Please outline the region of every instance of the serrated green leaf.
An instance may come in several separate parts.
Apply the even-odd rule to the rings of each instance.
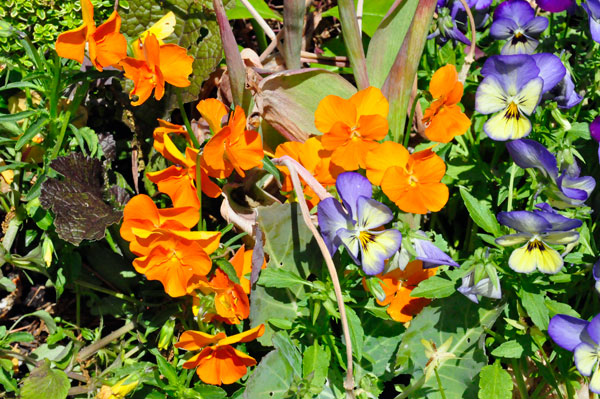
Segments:
[[[273,335],[272,340],[274,347],[281,353],[288,363],[292,368],[296,377],[302,377],[302,373],[301,366],[302,360],[301,355],[294,344],[291,340],[287,333],[283,332],[279,332]]]
[[[258,284],[266,287],[285,288],[293,288],[298,286],[299,284],[303,285],[312,286],[310,282],[306,281],[296,274],[288,270],[276,268],[266,268],[261,272]]]
[[[61,370],[51,369],[49,359],[44,359],[43,363],[32,371],[28,377],[23,380],[23,385],[20,392],[22,399],[38,399],[42,397],[46,399],[62,399],[66,398],[70,387],[68,376]]]
[[[511,358],[520,358],[524,351],[524,349],[520,343],[514,340],[512,340],[503,343],[492,351],[491,354],[496,357]]]
[[[420,282],[416,288],[412,291],[410,295],[411,297],[434,298],[443,298],[447,297],[451,295],[455,292],[455,281],[449,280],[440,276],[433,276],[429,278]]]
[[[193,388],[195,392],[199,393],[202,399],[221,399],[227,397],[227,392],[221,388],[216,386],[209,385],[203,384],[198,384]]]
[[[312,386],[321,387],[325,384],[330,364],[331,354],[327,346],[319,346],[319,344],[316,340],[313,345],[310,346],[304,351],[302,363],[302,377],[307,380],[309,380]]]
[[[277,349],[270,352],[262,358],[259,364],[248,379],[243,397],[247,399],[263,398],[282,399],[286,398],[292,382],[294,374],[293,370],[283,355]]]
[[[363,363],[367,358],[371,364],[368,368],[373,374],[382,380],[387,380],[395,376],[393,372],[393,365],[397,348],[402,339],[403,333],[406,329],[403,324],[393,321],[387,321],[376,319],[368,315],[363,318],[363,324],[369,327],[365,331],[363,350]]]
[[[493,363],[495,364],[483,367],[480,373],[479,385],[480,389],[478,395],[479,399],[508,399],[512,398],[513,383],[509,373],[501,367],[500,362]]]
[[[364,331],[360,319],[356,313],[351,307],[345,306],[348,323],[349,330],[353,353],[357,360],[361,360],[363,354],[364,336]]]
[[[497,237],[502,235],[502,231],[496,218],[490,209],[489,205],[479,200],[472,195],[465,189],[461,187],[460,190],[460,194],[471,217],[476,224],[487,232]]]
[[[533,323],[543,331],[547,330],[549,322],[549,311],[545,303],[545,295],[538,293],[533,293],[522,289],[520,292],[520,296],[522,304]]]

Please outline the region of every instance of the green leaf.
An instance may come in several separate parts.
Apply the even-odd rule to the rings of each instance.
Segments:
[[[26,332],[16,332],[9,334],[3,341],[4,344],[9,344],[13,342],[31,342],[34,340],[34,336],[30,333]]]
[[[371,371],[374,375],[383,380],[387,380],[395,376],[393,369],[396,350],[402,339],[403,334],[406,329],[402,324],[394,321],[385,321],[368,316],[363,318],[364,324],[369,327],[365,331],[363,350],[363,367]],[[371,365],[367,367],[364,363],[367,358]]]
[[[385,16],[394,2],[394,0],[379,0],[377,1],[371,1],[365,2],[363,6],[362,23],[362,31],[372,38],[384,17]],[[339,19],[339,10],[338,6],[335,6],[322,13],[322,17],[334,17]],[[401,45],[402,38],[398,36],[393,36],[398,39]],[[388,45],[392,45],[391,44],[388,40]]]
[[[38,111],[32,110],[26,110],[28,111],[23,111],[18,113],[12,114],[0,114],[0,122],[8,122],[19,121],[28,118],[33,115],[37,113],[38,113]]]
[[[546,295],[539,293],[534,293],[521,289],[520,296],[523,306],[534,324],[542,330],[547,330],[549,322],[549,311],[545,303]]]
[[[214,262],[228,277],[234,284],[240,284],[240,281],[236,271],[234,267],[230,262],[225,259],[221,258],[214,260]]]
[[[496,362],[492,365],[488,365],[482,368],[480,375],[478,398],[481,399],[508,399],[512,398],[513,383],[509,373],[501,367],[500,362]]]
[[[318,267],[322,262],[321,255],[313,236],[301,217],[297,204],[276,204],[266,207],[259,207],[257,219],[260,227],[264,234],[264,251],[269,254],[270,259],[267,269],[278,268],[298,275],[302,280],[307,281],[310,274],[309,266]],[[271,345],[272,327],[268,322],[270,318],[293,320],[300,315],[309,311],[305,308],[299,308],[298,299],[304,298],[306,293],[305,287],[301,284],[288,288],[264,287],[256,284],[250,296],[250,319],[252,328],[264,322],[266,326],[265,334],[258,339],[260,343],[267,346]]]
[[[345,306],[346,310],[346,314],[348,321],[350,337],[354,356],[360,361],[362,357],[363,353],[364,335],[364,331],[360,319],[354,310],[348,306]]]
[[[331,354],[328,347],[318,345],[320,344],[316,341],[304,351],[302,362],[302,376],[304,379],[309,380],[312,386],[321,387],[325,384],[330,364]]]
[[[246,399],[262,398],[281,399],[286,398],[294,377],[294,372],[292,368],[280,351],[276,349],[270,352],[262,358],[259,364],[248,379],[243,397]]]
[[[192,74],[189,78],[191,85],[181,90],[185,102],[195,100],[199,94],[202,84],[214,70],[222,58],[222,51],[220,35],[211,0],[176,0],[165,2],[158,0],[129,0],[129,8],[125,10],[118,10],[122,20],[121,32],[132,38],[136,38],[169,11],[173,11],[177,20],[174,34],[164,40],[165,42],[177,44],[187,49],[187,53],[194,58]]]
[[[496,218],[490,209],[489,205],[484,202],[477,199],[473,196],[465,189],[461,187],[460,192],[462,198],[473,221],[480,227],[487,232],[497,237],[502,235],[502,230]]]
[[[198,384],[194,386],[193,390],[200,394],[201,399],[221,399],[227,397],[227,392],[221,388],[216,386],[209,385],[203,384]]]
[[[549,311],[549,316],[552,317],[558,314],[564,314],[575,317],[580,318],[579,313],[573,309],[570,305],[565,303],[559,302],[546,298],[545,300],[545,304]]]
[[[286,71],[274,74],[262,80],[259,85],[259,90],[255,97],[256,104],[261,115],[268,123],[288,139],[304,141],[311,135],[321,135],[314,125],[314,114],[320,101],[326,96],[334,94],[343,98],[348,98],[356,92],[356,88],[339,75],[320,69],[301,69],[292,71]]]
[[[291,340],[287,333],[283,332],[279,332],[273,335],[272,340],[274,346],[284,357],[292,368],[294,372],[295,376],[302,377],[301,366],[302,360],[301,355],[298,351],[295,345]]]
[[[278,268],[267,268],[262,271],[258,280],[258,284],[265,287],[288,288],[292,288],[296,287],[300,284],[306,285],[310,287],[312,284],[299,276],[293,272]]]
[[[249,2],[263,19],[274,19],[280,22],[284,22],[282,16],[278,13],[270,8],[264,0],[249,0]],[[235,6],[226,13],[229,20],[242,19],[252,19],[253,17],[245,6],[241,2],[240,0],[235,0]]]
[[[417,0],[407,0],[400,3],[386,19],[381,20],[389,8],[389,4],[385,4],[387,8],[381,17],[374,33],[369,34],[372,38],[369,44],[366,60],[369,79],[371,85],[381,88],[391,68],[402,45],[409,28],[419,1]],[[368,4],[389,3],[386,1],[372,1],[365,3],[365,8]],[[371,29],[367,25],[367,18],[365,14],[363,30]],[[390,40],[391,36],[395,40]]]
[[[415,381],[422,376],[425,368],[430,360],[426,355],[422,340],[433,342],[438,349],[451,338],[451,345],[446,351],[455,357],[445,361],[438,366],[437,370],[447,398],[473,398],[477,387],[475,378],[483,366],[487,365],[487,359],[484,352],[484,343],[480,338],[484,332],[484,328],[491,328],[505,306],[493,307],[485,302],[476,305],[458,293],[450,297],[434,301],[412,320],[408,329],[404,334],[398,355],[400,365],[404,367],[403,373],[411,373]],[[433,377],[424,382],[423,388],[428,391],[427,399],[441,399],[437,379]],[[411,360],[414,367],[409,367]]]
[[[33,139],[35,135],[41,131],[50,121],[46,115],[43,115],[38,118],[36,122],[31,125],[25,132],[22,136],[20,136],[15,145],[15,150],[20,150],[25,144],[29,143],[31,139]]]
[[[496,357],[511,358],[520,358],[524,351],[524,349],[520,343],[514,340],[512,340],[503,343],[492,351],[491,354]]]
[[[42,397],[46,399],[62,399],[66,398],[70,387],[69,379],[65,373],[61,370],[51,369],[49,359],[44,359],[43,363],[32,371],[28,377],[23,380],[23,385],[20,392],[22,399],[38,399]]]
[[[160,372],[168,381],[170,385],[174,386],[178,386],[180,385],[175,367],[166,360],[163,356],[159,354],[155,354],[156,359],[158,368]]]
[[[456,291],[455,286],[455,281],[449,280],[440,276],[433,276],[420,282],[416,288],[410,294],[411,297],[434,298],[444,298],[452,295]]]

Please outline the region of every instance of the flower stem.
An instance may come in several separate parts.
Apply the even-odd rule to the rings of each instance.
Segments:
[[[439,391],[442,398],[443,399],[447,399],[442,384],[441,379],[438,372],[437,367],[434,367],[434,371],[438,385]]]
[[[510,212],[512,209],[513,195],[514,185],[514,181],[517,169],[515,163],[513,162],[511,166],[509,185],[508,191],[508,195],[507,212]]]
[[[512,364],[515,377],[517,383],[517,387],[519,391],[521,399],[529,399],[528,391],[527,390],[524,379],[523,378],[522,370],[518,359],[512,359]]]
[[[201,154],[199,151],[196,157],[196,165],[195,169],[196,179],[196,192],[199,203],[199,211],[198,209],[199,214],[198,229],[200,231],[204,230],[204,225],[202,217],[202,193],[201,158]]]
[[[181,92],[178,88],[176,91],[176,95],[181,116],[184,122],[185,127],[194,146],[194,148],[198,149],[200,148],[200,144],[194,133],[192,129],[191,124],[185,111],[184,106],[183,100],[181,94]]]
[[[124,300],[130,302],[134,304],[138,304],[138,301],[135,299],[118,292],[102,287],[80,280],[74,280],[75,284],[90,289],[110,295],[116,298]]]

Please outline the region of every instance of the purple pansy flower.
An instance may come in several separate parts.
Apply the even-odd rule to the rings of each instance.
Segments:
[[[446,6],[446,2],[438,2],[438,10],[437,8],[438,16],[436,25],[436,29],[432,34],[428,36],[428,39],[437,38],[442,44],[447,42],[450,39],[462,42],[467,45],[470,45],[470,41],[459,28],[458,25],[464,25],[464,21],[457,20],[458,8],[454,7],[451,9]]]
[[[510,227],[519,233],[501,236],[495,240],[498,245],[505,246],[511,246],[526,243],[525,245],[513,251],[509,259],[509,267],[520,273],[532,273],[536,268],[543,273],[550,274],[555,274],[559,272],[565,263],[557,251],[546,244],[565,245],[577,242],[580,234],[574,230],[582,225],[581,220],[571,219],[559,214],[546,204],[537,205],[538,210],[524,211],[500,212],[497,216],[498,221],[503,225]]]
[[[423,269],[436,267],[442,265],[446,265],[455,267],[459,267],[461,266],[457,263],[449,256],[428,240],[416,238],[412,238],[411,241],[417,255],[415,259],[423,261]]]
[[[599,147],[598,151],[599,163],[600,161],[600,116],[599,116],[594,119],[594,120],[590,125],[589,130],[590,128],[590,134],[592,139],[593,139],[599,143]]]
[[[584,98],[575,91],[575,86],[570,73],[567,69],[564,78],[549,92],[543,98],[553,99],[557,104],[559,108],[564,109],[569,109],[575,106],[580,103]]]
[[[596,282],[595,285],[595,287],[598,293],[600,293],[600,260],[599,258],[593,266],[592,271],[592,273],[594,278]]]
[[[582,3],[583,8],[585,9],[589,16],[590,32],[593,40],[600,43],[600,0],[586,0],[586,2]]]
[[[533,113],[543,93],[550,90],[563,78],[566,71],[559,58],[553,54],[541,53],[534,56],[524,54],[520,55],[504,55],[488,57],[481,71],[484,78],[477,89],[475,107],[477,111],[483,114],[496,114],[484,124],[484,131],[492,139],[502,141],[521,138],[529,134],[531,130],[531,123],[527,117]]]
[[[356,264],[361,265],[366,274],[374,275],[382,272],[385,266],[384,262],[399,249],[402,237],[398,229],[378,230],[378,228],[391,221],[393,217],[391,210],[385,205],[371,198],[372,194],[372,187],[367,178],[355,172],[346,172],[339,175],[336,182],[336,188],[342,200],[343,205],[333,198],[322,200],[318,205],[318,221],[325,242],[332,256],[342,244],[344,246]]]
[[[556,187],[548,193],[558,207],[580,206],[588,199],[596,184],[595,179],[590,176],[580,176],[580,169],[576,160],[573,158],[573,163],[563,166],[560,176],[556,157],[541,144],[533,140],[524,139],[507,142],[506,146],[514,162],[522,168],[538,168]]]
[[[577,370],[584,376],[591,377],[589,385],[590,390],[595,393],[600,393],[600,314],[595,316],[590,322],[575,317],[563,314],[556,314],[550,321],[548,328],[548,333],[554,342],[562,348],[574,353],[574,360]]]
[[[566,10],[570,10],[574,9],[577,5],[574,0],[537,0],[536,2],[541,9],[549,12],[556,13],[561,12]]]
[[[466,276],[462,278],[462,285],[456,290],[464,295],[470,300],[475,303],[479,304],[479,297],[482,296],[494,299],[499,299],[502,297],[502,293],[500,284],[495,285],[489,277],[485,277],[476,282],[475,272],[473,271]]]
[[[548,26],[548,20],[544,17],[536,17],[534,10],[528,2],[524,0],[507,0],[499,5],[496,9],[494,15],[494,21],[490,29],[490,35],[496,39],[507,40],[500,54],[532,54],[537,47],[539,43],[538,39],[541,34]]]

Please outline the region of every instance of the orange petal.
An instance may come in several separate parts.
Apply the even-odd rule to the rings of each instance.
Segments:
[[[147,173],[148,179],[157,185],[159,191],[169,196],[172,202],[175,207],[190,206],[199,209],[200,204],[198,199],[194,182],[190,177],[186,170],[180,167],[174,166],[170,166],[169,168],[154,172]]]
[[[203,156],[204,163],[206,164],[208,175],[217,178],[223,178],[227,177],[232,173],[233,167],[230,162],[224,159],[225,149],[225,142],[229,137],[231,133],[230,127],[226,126],[218,133],[211,138],[204,147]]]
[[[221,332],[215,335],[211,335],[200,331],[189,330],[183,332],[178,341],[174,346],[178,348],[184,349],[189,351],[192,350],[198,350],[208,345],[213,345],[223,338],[227,335],[225,333]]]
[[[368,152],[366,156],[366,173],[369,180],[375,185],[381,185],[381,181],[387,169],[392,166],[397,166],[404,168],[409,158],[409,152],[403,145],[390,141],[386,141]]]
[[[94,10],[93,5],[90,0],[82,0],[80,1],[82,16],[83,24],[88,26],[93,30],[95,29],[94,14]]]
[[[63,58],[72,59],[78,61],[79,63],[83,63],[85,52],[85,46],[87,38],[88,26],[83,25],[78,28],[61,33],[58,37],[55,45],[55,49],[58,55]]]
[[[153,226],[159,226],[160,224],[158,209],[150,197],[144,194],[139,194],[130,199],[126,205],[123,212],[123,217],[124,223],[121,227],[120,234],[127,241],[132,241],[134,237],[132,232],[126,224],[129,220],[146,220]]]
[[[163,75],[165,81],[176,87],[187,87],[192,83],[187,79],[192,72],[193,57],[187,55],[186,49],[174,44],[166,44],[161,46],[160,47],[160,69]]]
[[[389,109],[389,103],[379,88],[371,86],[359,91],[352,96],[349,100],[356,108],[358,118],[365,115],[378,115],[387,120]]]
[[[431,183],[427,184],[419,184],[419,192],[421,199],[422,203],[426,206],[429,211],[436,212],[440,211],[444,207],[448,201],[449,197],[449,192],[448,188],[445,184],[441,183]]]
[[[95,55],[90,54],[90,59],[97,69],[102,70],[102,67],[106,67],[111,65],[116,64],[127,56],[127,42],[124,36],[120,33],[121,19],[117,12],[113,11],[109,18],[104,23],[100,25],[92,35],[90,39],[95,42]]]
[[[198,367],[196,371],[201,380],[206,383],[214,385],[229,384],[236,382],[247,373],[247,367],[257,364],[254,359],[240,352],[229,346],[225,347],[219,347],[211,353],[201,357],[198,362]]]
[[[334,151],[338,148],[344,145],[351,140],[352,130],[351,132],[351,127],[341,122],[335,122],[331,127],[329,131],[321,136],[321,142],[323,146],[326,150],[330,150]]]
[[[134,84],[134,88],[130,93],[130,98],[136,95],[139,99],[130,103],[135,106],[141,105],[143,103],[150,97],[155,86],[154,79],[155,79],[154,74],[149,68],[145,61],[133,59],[133,58],[128,57],[120,61],[120,65],[124,68],[125,73],[125,77],[132,80]]]
[[[454,65],[448,64],[443,67],[439,68],[434,74],[430,82],[429,91],[433,97],[437,99],[443,96],[448,94],[453,89],[455,85],[458,80],[458,74]]]
[[[223,339],[217,344],[220,346],[225,345],[229,345],[234,343],[243,342],[248,342],[253,340],[263,335],[265,330],[264,324],[260,324],[260,325],[256,327],[238,334]]]
[[[405,322],[409,321],[432,301],[430,299],[422,298],[413,298],[409,296],[413,289],[401,287],[387,309],[387,313],[397,322]]]
[[[324,133],[328,133],[336,123],[341,123],[351,129],[356,123],[358,118],[357,113],[356,106],[349,101],[334,95],[328,95],[320,102],[316,111],[315,112],[315,125],[318,130]]]
[[[446,143],[452,140],[456,136],[464,134],[469,129],[471,122],[467,116],[463,113],[457,105],[453,105],[451,106],[444,106],[431,120],[430,124],[426,127],[425,134],[430,140],[438,142]]]
[[[446,166],[442,158],[429,149],[420,151],[411,155],[411,161],[413,161],[413,173],[418,180],[419,184],[434,182],[440,182],[445,174]]]
[[[221,129],[221,125],[222,119],[228,114],[228,110],[222,102],[216,99],[210,98],[211,99],[206,99],[199,102],[196,107],[202,116],[208,123],[210,128],[214,134],[218,133]]]
[[[241,137],[229,146],[226,147],[226,153],[233,166],[241,177],[245,175],[243,171],[251,169],[254,167],[262,167],[262,161],[264,157],[264,152],[262,146],[262,141],[258,132],[252,131],[245,131]]]
[[[381,187],[383,191],[402,211],[411,213],[422,214],[427,214],[427,207],[423,204],[416,185],[412,186],[409,183],[410,175],[407,174],[404,169],[397,166],[392,166],[386,170],[381,181]]]
[[[229,120],[228,125],[231,130],[231,140],[234,140],[243,134],[246,129],[246,118],[244,110],[240,106],[236,106]]]

